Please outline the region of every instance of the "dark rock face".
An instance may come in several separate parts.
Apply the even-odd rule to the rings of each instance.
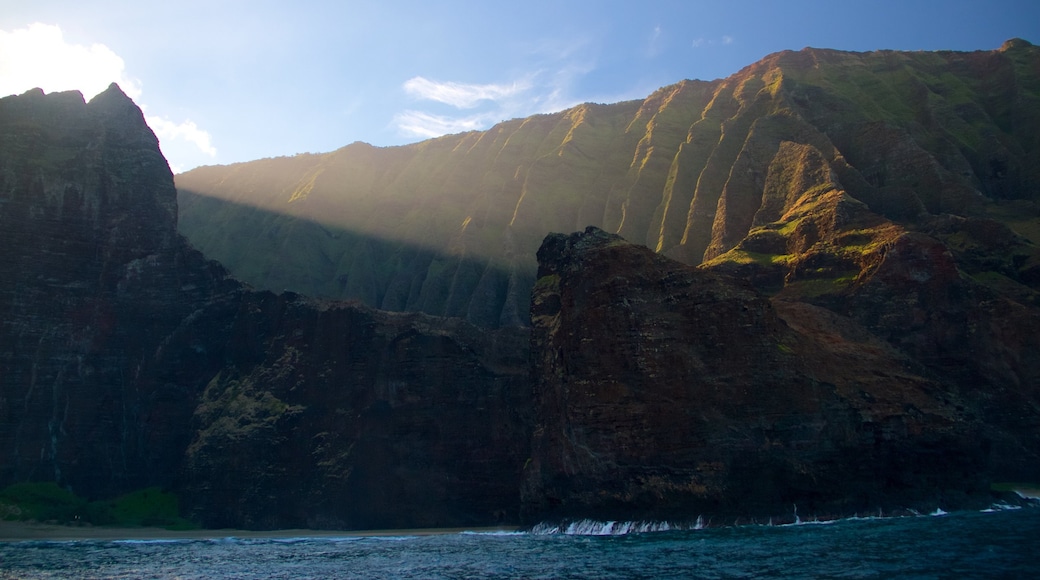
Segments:
[[[526,468],[523,491],[525,512],[530,519],[575,517],[644,518],[791,516],[794,503],[803,514],[836,515],[886,508],[965,504],[971,496],[984,497],[990,476],[1004,458],[992,458],[990,439],[980,434],[989,430],[953,388],[933,379],[925,368],[850,320],[809,304],[766,299],[742,281],[682,265],[591,227],[582,234],[548,236],[539,253],[539,278],[534,290],[532,347],[536,416],[531,463]]]
[[[465,323],[419,315],[390,315],[351,305],[318,303],[290,294],[253,293],[190,247],[176,233],[176,198],[170,171],[140,111],[115,85],[86,104],[78,93],[43,94],[40,90],[0,100],[0,243],[0,320],[0,485],[29,480],[54,481],[90,498],[111,497],[136,488],[159,484],[180,493],[188,513],[206,525],[260,528],[466,525],[518,519],[517,477],[528,454],[530,401],[527,377],[527,331],[517,329],[485,334]]]
[[[193,516],[209,527],[244,526],[250,528],[298,527],[348,529],[457,526],[519,521],[519,505],[516,484],[524,460],[528,457],[530,409],[526,351],[528,333],[520,329],[484,332],[458,320],[439,319],[419,314],[390,314],[342,304],[318,304],[284,295],[250,294],[233,328],[228,362],[205,388],[192,425],[195,436],[186,454],[184,492]]]
[[[5,251],[0,256],[0,316],[4,324],[0,339],[2,390],[0,394],[0,480],[6,482],[50,478],[92,497],[151,484],[170,484],[191,433],[184,428],[193,411],[199,383],[207,381],[208,367],[220,359],[198,335],[224,322],[223,303],[234,300],[237,285],[228,281],[222,269],[189,250],[176,233],[176,202],[171,173],[137,107],[115,85],[85,105],[79,93],[43,94],[40,90],[0,100],[0,234]]]

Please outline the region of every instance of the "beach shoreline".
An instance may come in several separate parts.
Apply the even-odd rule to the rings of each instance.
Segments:
[[[456,534],[466,532],[487,533],[519,531],[518,527],[470,527],[370,530],[327,530],[293,529],[256,531],[252,530],[223,529],[172,530],[144,527],[74,526],[17,521],[0,521],[0,542],[40,541],[117,540],[177,540],[235,538],[287,538],[308,537],[312,538],[331,537],[384,537]]]

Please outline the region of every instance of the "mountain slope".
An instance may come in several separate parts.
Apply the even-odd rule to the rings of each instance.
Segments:
[[[753,229],[780,222],[807,190],[841,190],[885,219],[912,230],[926,229],[929,216],[945,214],[996,219],[1025,236],[1034,235],[1040,180],[1040,49],[1016,39],[996,51],[916,53],[893,52],[853,53],[816,49],[774,54],[728,78],[712,82],[686,81],[659,90],[645,100],[608,105],[585,104],[559,113],[503,122],[487,131],[452,135],[408,146],[380,149],[356,143],[332,153],[263,160],[223,167],[202,167],[178,176],[182,232],[207,255],[223,262],[239,277],[260,287],[359,300],[376,307],[462,317],[489,327],[526,323],[527,292],[537,267],[531,258],[545,234],[595,225],[692,265],[716,259],[736,247]],[[1033,289],[1023,265],[1001,274]]]

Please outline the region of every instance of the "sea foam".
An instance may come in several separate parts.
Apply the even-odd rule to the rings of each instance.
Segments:
[[[663,521],[601,521],[589,519],[579,520],[557,524],[547,523],[541,523],[535,526],[530,530],[530,534],[541,535],[548,535],[613,536],[682,530],[692,530],[703,529],[705,525],[702,518],[698,517],[695,523],[678,523]]]

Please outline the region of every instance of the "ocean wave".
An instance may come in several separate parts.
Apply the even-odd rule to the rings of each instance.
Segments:
[[[542,522],[525,531],[509,532],[489,532],[493,534],[511,535],[516,534],[549,535],[597,536],[616,536],[660,532],[701,530],[710,527],[741,527],[746,526],[779,527],[832,525],[837,523],[923,517],[942,517],[950,514],[941,507],[936,507],[933,511],[924,513],[911,509],[883,513],[880,509],[876,515],[863,515],[857,514],[845,517],[818,518],[814,516],[804,519],[800,518],[795,510],[792,520],[776,522],[771,518],[765,521],[737,521],[730,525],[713,523],[700,516],[693,522],[681,523],[665,521],[607,521],[588,519],[558,522]],[[978,511],[985,513],[1022,509],[1024,506],[1002,502]]]
[[[698,517],[694,523],[679,523],[664,521],[601,521],[586,519],[556,524],[543,522],[534,526],[529,532],[535,535],[566,535],[589,536],[616,536],[647,533],[704,529],[705,525],[702,518]]]

